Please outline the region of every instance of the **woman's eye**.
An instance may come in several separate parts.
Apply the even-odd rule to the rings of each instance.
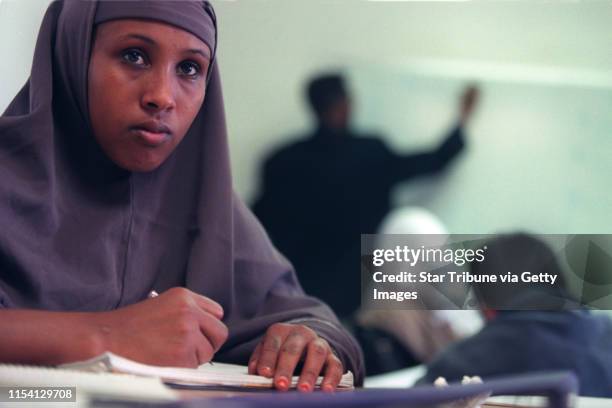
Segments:
[[[134,49],[130,49],[123,52],[122,57],[124,60],[132,64],[139,65],[145,65],[145,58],[142,52],[138,50]]]
[[[192,61],[185,61],[181,63],[180,63],[178,67],[179,74],[191,77],[197,77],[201,72],[201,70],[200,65]]]

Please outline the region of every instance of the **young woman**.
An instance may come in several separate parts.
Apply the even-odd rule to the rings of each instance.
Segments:
[[[0,362],[55,364],[88,358],[107,350],[144,363],[194,367],[211,359],[248,364],[250,372],[274,378],[276,388],[285,390],[296,367],[301,360],[299,390],[312,391],[317,375],[324,375],[323,390],[334,390],[344,370],[352,370],[360,384],[363,372],[359,348],[324,304],[304,294],[289,264],[272,246],[264,230],[232,190],[221,86],[216,57],[216,20],[211,6],[205,1],[89,1],[67,0],[52,2],[44,18],[38,39],[30,78],[0,119]],[[153,291],[161,293],[156,297],[147,296]]]

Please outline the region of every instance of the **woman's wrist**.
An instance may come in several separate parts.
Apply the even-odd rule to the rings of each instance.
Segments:
[[[32,310],[5,310],[0,312],[0,331],[2,335],[0,339],[0,361],[12,363],[48,365],[57,365],[91,358],[105,351],[106,345],[97,323],[98,313],[55,312]]]
[[[81,338],[77,342],[75,350],[67,350],[65,357],[72,361],[78,361],[92,358],[101,354],[110,349],[108,337],[106,334],[104,319],[106,312],[91,312],[89,313],[77,313],[74,317],[74,324],[73,329],[75,333],[81,333]]]
[[[106,351],[104,337],[98,327],[97,321],[99,313],[67,312],[39,312],[49,316],[40,315],[40,319],[45,319],[47,323],[42,323],[39,335],[41,343],[33,346],[45,351],[47,355],[40,355],[40,359],[48,359],[47,364],[56,365],[89,359]],[[37,350],[32,350],[35,354]]]

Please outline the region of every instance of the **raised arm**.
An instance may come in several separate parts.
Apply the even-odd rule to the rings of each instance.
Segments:
[[[404,180],[415,176],[435,173],[444,169],[461,151],[465,145],[465,141],[463,129],[472,116],[478,101],[479,96],[479,92],[477,88],[473,86],[469,86],[464,91],[459,101],[458,118],[456,125],[451,130],[439,146],[433,150],[416,154],[400,155],[390,152],[391,159],[388,162],[390,167],[389,173],[392,183],[400,182]]]

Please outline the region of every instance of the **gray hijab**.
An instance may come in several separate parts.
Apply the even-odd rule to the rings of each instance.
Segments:
[[[174,286],[183,286],[217,301],[224,307],[230,337],[216,358],[244,364],[261,336],[272,323],[293,321],[308,325],[329,341],[345,365],[356,374],[359,383],[363,373],[358,345],[343,331],[333,313],[323,303],[304,294],[289,263],[275,250],[259,223],[233,191],[232,186],[220,76],[216,59],[210,65],[205,101],[183,141],[161,167],[149,173],[132,173],[119,168],[106,157],[95,141],[90,128],[87,101],[87,74],[94,24],[121,18],[143,18],[169,23],[192,33],[216,50],[216,17],[207,1],[113,1],[105,2],[65,0],[51,3],[44,18],[36,45],[30,77],[0,119],[0,307],[72,311],[106,311],[144,300],[151,289],[160,292]]]

